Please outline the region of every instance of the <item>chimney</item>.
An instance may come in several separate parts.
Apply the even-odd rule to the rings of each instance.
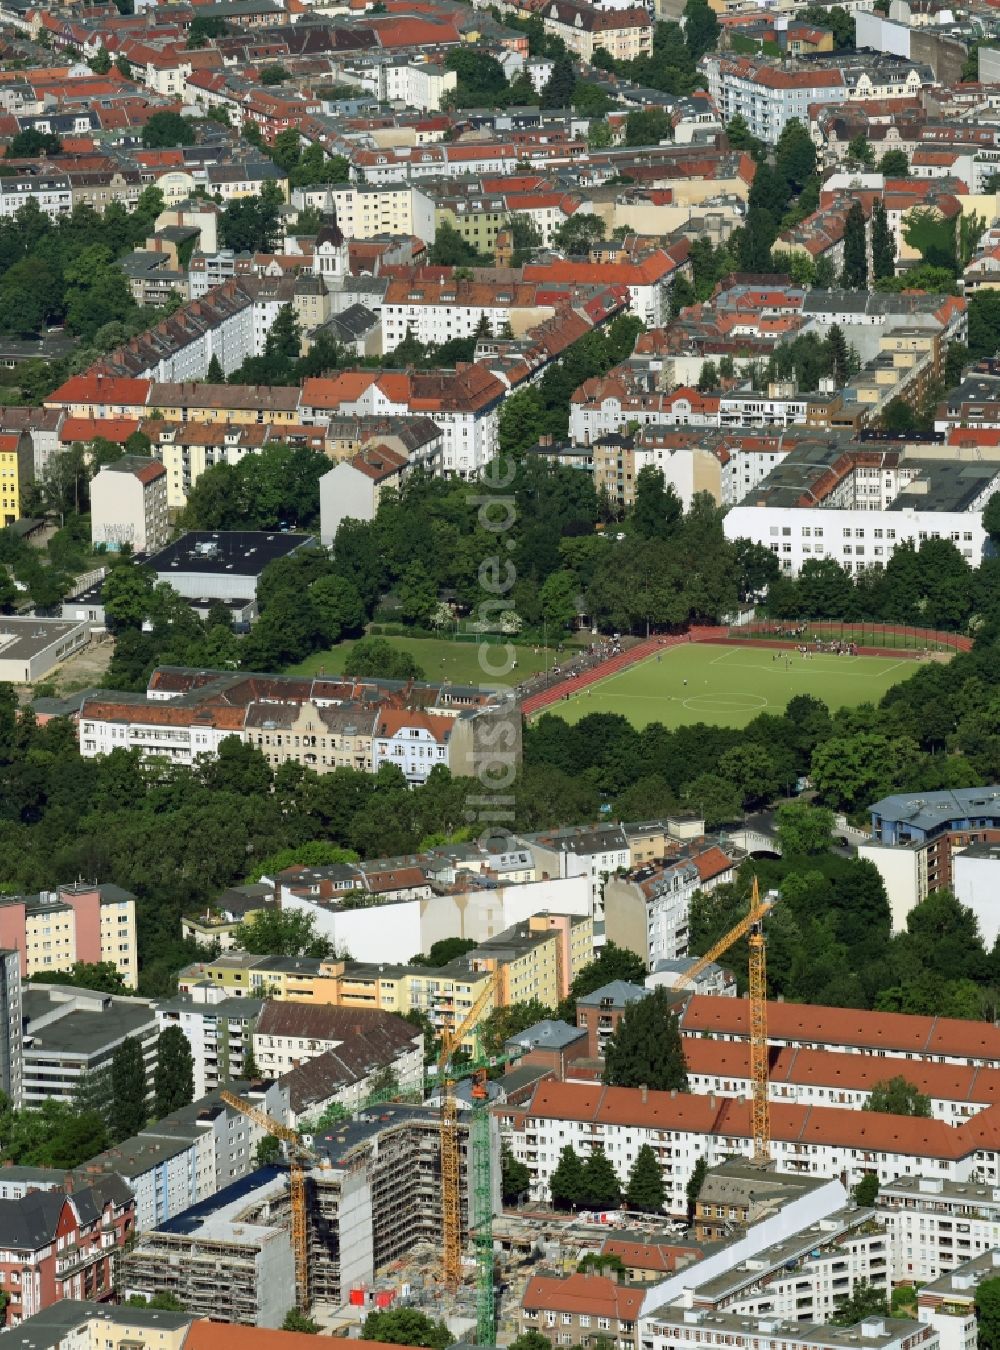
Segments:
[[[643,1104],[648,1104],[648,1086],[644,1084],[640,1086],[641,1096],[641,1100]]]

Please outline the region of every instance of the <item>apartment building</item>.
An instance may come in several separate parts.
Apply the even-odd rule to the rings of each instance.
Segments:
[[[648,328],[661,327],[669,319],[669,293],[673,278],[679,267],[678,261],[661,248],[635,260],[625,258],[596,262],[569,260],[527,264],[523,270],[524,281],[545,287],[554,283],[580,286],[595,285],[620,287],[628,291],[631,312],[641,317]],[[615,11],[606,11],[608,18]]]
[[[23,1015],[20,953],[15,950],[0,949],[0,1089],[16,1111],[23,1105]]]
[[[292,193],[292,204],[298,208],[314,207],[326,215],[334,215],[344,237],[354,240],[366,240],[382,235],[402,236],[411,235],[431,244],[435,236],[435,217],[433,203],[418,189],[400,181],[384,183],[370,183],[366,181],[325,187],[296,188]]]
[[[536,998],[543,1006],[555,1008],[568,995],[570,986],[581,969],[593,960],[593,920],[588,916],[546,914],[533,915],[523,924],[515,925],[476,947],[464,958],[474,970],[492,971],[499,967],[503,968],[503,978],[498,1005],[524,1003]]]
[[[264,1003],[260,999],[241,997],[221,998],[217,1001],[196,1000],[191,996],[178,995],[156,1006],[157,1025],[161,1033],[169,1027],[179,1027],[190,1044],[193,1062],[194,1096],[200,1098],[236,1078],[245,1076],[252,1061],[252,1036]]]
[[[122,1262],[121,1284],[126,1295],[139,1294],[149,1299],[159,1293],[172,1293],[191,1315],[254,1326],[280,1328],[294,1294],[295,1268],[291,1242],[286,1178],[277,1168],[267,1168],[254,1173],[252,1185],[239,1182],[186,1209],[177,1219],[168,1219],[141,1235]]]
[[[623,980],[615,980],[578,999],[576,1006],[576,1026],[586,1031],[588,1044],[587,1053],[588,1058],[602,1058],[609,1040],[614,1036],[623,1017],[630,1007],[646,998],[652,990]]]
[[[423,1033],[402,1018],[382,1010],[340,1007],[333,1005],[310,1007],[298,1002],[281,1002],[267,1001],[257,1020],[253,1035],[254,1059],[265,1077],[279,1077],[321,1054],[346,1047],[354,1056],[359,1073],[358,1090],[361,1097],[366,1096],[372,1077],[391,1070],[402,1091],[421,1091],[423,1084]]]
[[[301,390],[301,410],[303,422],[323,425],[338,417],[384,415],[431,418],[443,433],[441,472],[448,477],[472,478],[496,455],[498,410],[507,387],[482,366],[459,364],[454,371],[343,371],[331,378],[306,379]]]
[[[595,1147],[602,1147],[624,1186],[638,1147],[648,1142],[660,1161],[666,1193],[665,1210],[678,1215],[687,1212],[686,1183],[699,1156],[711,1166],[731,1156],[751,1157],[753,1149],[750,1103],[746,1101],[574,1083],[542,1083],[517,1117],[506,1116],[513,1153],[530,1169],[532,1200],[548,1200],[549,1183],[563,1147],[570,1144],[583,1158]],[[988,1112],[957,1128],[933,1120],[875,1115],[830,1107],[808,1107],[774,1104],[771,1109],[771,1155],[776,1171],[818,1178],[843,1177],[850,1186],[872,1171],[883,1181],[926,1173],[964,1182],[983,1166],[996,1173],[996,1147],[983,1137],[991,1118]]]
[[[87,1175],[103,1173],[124,1177],[136,1201],[135,1230],[142,1233],[174,1218],[256,1171],[256,1146],[268,1131],[249,1117],[224,1103],[216,1090],[151,1125],[88,1162]],[[226,1087],[281,1122],[289,1120],[289,1092],[280,1084],[251,1083],[237,1076]]]
[[[324,773],[344,763],[375,772],[383,761],[398,764],[410,782],[424,781],[436,763],[444,763],[454,775],[467,776],[475,772],[477,753],[489,745],[487,724],[502,718],[517,742],[521,723],[512,723],[502,698],[481,690],[456,686],[415,685],[392,681],[291,677],[195,671],[179,668],[154,672],[147,693],[86,697],[79,711],[80,747],[83,757],[97,757],[121,746],[141,750],[145,757],[190,765],[215,756],[222,741],[232,734],[257,747],[276,765],[290,759]],[[245,609],[256,605],[241,588],[255,588],[264,561],[305,536],[264,536],[263,557],[247,549],[222,572],[210,535],[206,554],[188,551],[164,569],[164,577],[186,588],[217,587],[224,602]],[[327,710],[348,709],[349,719],[322,720]],[[308,704],[316,708],[316,716],[304,711],[305,730],[293,728]],[[192,583],[182,568],[196,577]]]
[[[1000,1029],[989,1023],[937,1017],[840,1009],[811,1005],[768,1002],[768,1041],[774,1046],[824,1051],[881,1058],[891,1073],[903,1067],[900,1061],[910,1060],[993,1069],[1000,1068]],[[749,1034],[748,1001],[693,995],[680,1014],[682,1034],[686,1037],[710,1036],[722,1041],[747,1041]]]
[[[900,1177],[881,1186],[876,1204],[879,1217],[885,1224],[890,1235],[892,1266],[896,1279],[922,1284],[933,1281],[1000,1246],[1000,1198],[995,1181],[987,1182],[974,1178],[964,1182],[957,1182],[928,1174],[914,1177]]]
[[[630,60],[640,56],[652,54],[652,21],[648,10],[640,7],[604,8],[574,0],[550,0],[540,10],[544,31],[561,39],[571,51],[589,64],[598,49],[602,49],[617,60]]]
[[[22,990],[23,1031],[23,1099],[26,1106],[35,1106],[52,1099],[72,1104],[83,1077],[92,1081],[107,1076],[116,1047],[129,1037],[141,1042],[150,1089],[156,1061],[157,1024],[152,1003],[142,999],[100,993],[56,984],[32,984]]]
[[[705,847],[702,842],[685,846],[670,843],[659,861],[651,861],[625,874],[609,878],[604,887],[605,934],[608,940],[635,952],[652,968],[660,961],[676,959],[688,955],[688,930],[690,903],[696,891],[709,891],[733,878],[735,865],[733,858],[716,845]]]
[[[842,1054],[825,1050],[782,1047],[772,1053],[769,1071],[769,1094],[772,1101],[814,1105],[830,1105],[858,1110],[864,1109],[874,1088],[900,1073],[929,1099],[931,1117],[957,1126],[1000,1101],[1000,1071],[976,1066],[933,1063],[911,1057],[902,1066],[881,1055]],[[697,1093],[732,1097],[749,1096],[752,1091],[748,1044],[743,1041],[718,1041],[705,1037],[687,1037],[684,1043],[690,1088]]]
[[[727,515],[724,527],[727,538],[748,538],[777,554],[783,572],[796,576],[808,558],[833,558],[848,573],[859,573],[872,566],[883,568],[896,549],[907,543],[917,548],[928,538],[951,539],[972,567],[980,565],[988,539],[982,523],[982,510],[1000,481],[1000,464],[921,459],[904,464],[913,474],[886,509],[855,496],[852,483],[843,485],[851,490],[851,500],[839,506],[832,489],[843,482],[833,465],[807,465],[792,451],[755,490],[754,503],[737,505]],[[825,486],[814,505],[802,506],[823,477]],[[844,476],[854,477],[853,459]]]
[[[136,553],[152,553],[166,545],[170,532],[168,513],[168,476],[163,464],[152,458],[129,454],[101,468],[91,481],[91,539],[95,546],[103,545],[109,552],[119,552],[125,543]]]
[[[312,1145],[323,1162],[306,1174],[307,1234],[311,1298],[337,1307],[347,1302],[350,1289],[372,1282],[376,1272],[404,1256],[419,1242],[440,1243],[440,1115],[432,1108],[393,1103],[338,1125],[334,1133],[313,1136]],[[294,1280],[289,1233],[290,1222],[285,1169],[269,1168],[255,1174],[254,1186],[234,1187],[141,1238],[124,1263],[122,1286],[145,1294],[172,1291],[191,1311],[214,1319],[247,1325],[279,1325],[286,1314]],[[460,1219],[463,1242],[468,1231],[468,1123],[460,1117],[458,1124],[462,1185]],[[490,1136],[495,1161],[490,1174],[499,1178],[499,1136]]]
[[[521,837],[521,842],[530,849],[537,871],[555,877],[586,877],[589,882],[595,920],[604,920],[603,893],[605,884],[617,870],[629,868],[631,861],[630,843],[623,826],[615,824],[571,827]]]
[[[607,1276],[594,1274],[576,1274],[563,1279],[534,1274],[529,1279],[520,1305],[521,1334],[531,1331],[544,1336],[552,1346],[579,1345],[586,1347],[599,1342],[598,1337],[606,1337],[620,1350],[636,1350],[639,1336],[639,1317],[645,1291],[615,1281]]]
[[[11,525],[22,516],[22,499],[25,489],[34,480],[34,450],[30,435],[25,431],[0,433],[0,512],[4,525]]]
[[[876,1317],[867,1318],[853,1327],[838,1327],[778,1318],[760,1319],[735,1314],[706,1312],[701,1309],[658,1308],[643,1321],[643,1343],[647,1350],[689,1350],[696,1345],[715,1350],[734,1344],[739,1339],[758,1340],[757,1350],[857,1350],[858,1343],[872,1350],[939,1350],[940,1339],[935,1329],[921,1323],[899,1319]]]
[[[75,962],[105,962],[116,967],[128,987],[136,987],[138,974],[135,895],[110,883],[88,883],[81,881],[29,896],[12,895],[0,898],[0,947],[17,951],[23,978],[69,971]]]
[[[0,1287],[5,1295],[2,1316],[4,1329],[15,1327],[64,1298],[106,1302],[115,1295],[113,1264],[135,1233],[135,1201],[121,1177],[106,1177],[67,1193],[61,1190],[36,1190],[15,1199],[0,1199]]]
[[[45,171],[44,165],[39,165],[37,172],[20,172],[3,178],[0,188],[0,218],[14,218],[28,201],[34,202],[40,211],[52,220],[71,213],[73,205],[72,183],[67,173]]]
[[[905,929],[906,915],[932,891],[955,886],[956,856],[967,846],[980,845],[988,848],[1000,841],[1000,790],[990,786],[925,793],[919,798],[898,793],[871,805],[871,842],[860,846],[858,855],[872,862],[882,877],[890,903],[894,931]],[[976,914],[988,934],[993,921],[989,905],[980,904]]]

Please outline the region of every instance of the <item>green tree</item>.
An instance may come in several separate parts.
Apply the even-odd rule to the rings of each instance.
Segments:
[[[556,247],[571,255],[586,255],[594,245],[604,239],[606,230],[605,222],[599,216],[580,210],[558,227],[553,236],[553,242]]]
[[[315,917],[303,911],[268,908],[259,911],[239,925],[236,931],[236,942],[241,949],[254,954],[291,957],[304,956],[320,959],[331,954],[330,944],[327,939],[315,935]]]
[[[879,1190],[879,1179],[876,1172],[866,1172],[854,1187],[852,1193],[854,1199],[857,1204],[864,1207],[874,1206]]]
[[[721,29],[717,15],[706,0],[687,0],[683,10],[685,43],[691,59],[695,64],[707,53],[715,49]]]
[[[909,163],[906,153],[901,150],[889,150],[883,154],[878,164],[878,170],[884,177],[896,179],[909,177]]]
[[[521,1334],[510,1343],[509,1350],[551,1350],[551,1341],[540,1333],[532,1329]]]
[[[16,133],[9,143],[5,152],[5,157],[11,159],[36,158],[46,155],[59,155],[63,150],[62,144],[58,137],[51,133],[41,132],[31,127]]]
[[[880,1081],[874,1085],[863,1108],[867,1111],[909,1116],[929,1117],[931,1113],[930,1098],[922,1093],[902,1075],[896,1075],[891,1078]]]
[[[637,475],[635,486],[635,503],[632,513],[632,522],[637,534],[646,539],[665,539],[674,533],[682,517],[683,507],[672,485],[666,486],[662,469],[647,464]]]
[[[105,75],[109,73],[112,67],[112,60],[107,48],[102,45],[89,63],[92,71],[98,75]]]
[[[821,855],[829,852],[832,838],[834,815],[832,810],[801,801],[780,804],[775,812],[779,844],[784,857],[800,857]]]
[[[580,970],[571,982],[568,1000],[559,1008],[559,1017],[574,1024],[576,1020],[575,1004],[577,1000],[612,982],[619,980],[643,986],[646,974],[646,966],[641,956],[610,941],[604,945],[599,955]]]
[[[625,143],[628,147],[654,145],[672,138],[672,122],[669,116],[662,108],[647,108],[630,112],[627,116],[625,126]]]
[[[258,1141],[255,1152],[255,1167],[260,1168],[273,1165],[281,1161],[283,1155],[281,1141],[274,1135],[265,1135]]]
[[[854,200],[848,212],[844,227],[842,284],[846,289],[865,290],[868,285],[868,266],[865,221],[861,205],[858,201]]]
[[[875,164],[874,153],[868,140],[862,133],[852,139],[848,145],[846,158],[849,166],[865,170],[872,170]]]
[[[259,75],[261,83],[265,86],[274,86],[286,82],[290,77],[288,70],[278,62],[266,64],[260,68]]]
[[[579,582],[575,573],[569,570],[561,570],[548,576],[540,589],[538,598],[541,611],[552,633],[567,632],[574,626],[578,612]]]
[[[686,1196],[689,1222],[693,1220],[695,1212],[695,1208],[708,1172],[708,1163],[704,1157],[698,1157],[686,1184]]]
[[[142,1042],[138,1039],[129,1035],[115,1048],[112,1058],[110,1076],[113,1107],[111,1126],[117,1142],[137,1134],[146,1125],[148,1117],[148,1092]]]
[[[665,1198],[665,1190],[662,1173],[655,1151],[647,1144],[642,1144],[639,1149],[629,1175],[626,1191],[626,1198],[631,1209],[652,1213],[658,1213],[662,1211]]]
[[[419,953],[411,958],[410,963],[435,968],[439,968],[460,957],[478,945],[475,940],[455,937],[438,940],[432,944],[427,954]]]
[[[121,973],[113,963],[104,961],[98,962],[86,962],[78,961],[73,963],[69,971],[51,972],[43,972],[30,978],[50,983],[55,979],[58,983],[111,994],[125,994],[129,992]]]
[[[868,1281],[861,1280],[855,1283],[852,1294],[843,1303],[839,1304],[831,1320],[832,1324],[838,1326],[853,1326],[870,1316],[888,1316],[888,1305],[884,1291],[871,1285]]]
[[[816,153],[814,145],[807,129],[798,118],[790,118],[786,123],[777,142],[775,153],[775,167],[785,180],[791,193],[799,194],[816,170]]]
[[[531,1177],[528,1167],[515,1158],[507,1144],[503,1143],[501,1153],[501,1186],[502,1200],[505,1205],[514,1205],[529,1188]]]
[[[478,1038],[486,1055],[498,1055],[503,1049],[506,1041],[538,1022],[551,1018],[554,1012],[535,998],[524,1002],[514,1003],[495,1008],[478,1024]]]
[[[582,1203],[586,1184],[584,1164],[571,1145],[565,1145],[561,1151],[559,1161],[551,1176],[549,1185],[551,1201],[554,1208],[561,1210],[572,1210]]]
[[[360,677],[378,677],[390,679],[410,679],[421,680],[425,678],[423,671],[408,652],[397,649],[384,639],[375,637],[366,637],[354,643],[344,665],[345,674]]]
[[[653,1090],[688,1090],[686,1066],[678,1021],[665,988],[659,985],[650,994],[627,1007],[605,1051],[604,1081],[610,1085],[630,1087],[647,1087]]]
[[[872,267],[873,276],[876,281],[884,277],[894,276],[896,256],[895,242],[889,228],[887,214],[881,202],[874,202],[871,221]]]
[[[601,1147],[594,1147],[583,1167],[582,1195],[581,1203],[587,1207],[596,1209],[617,1208],[621,1200],[621,1189],[614,1167]]]
[[[369,1313],[363,1325],[361,1334],[363,1339],[408,1346],[425,1347],[429,1350],[446,1350],[455,1340],[443,1322],[434,1320],[418,1309],[401,1307],[396,1309],[376,1310]]]
[[[193,144],[196,138],[195,127],[191,121],[175,112],[161,111],[153,114],[143,125],[141,136],[142,143],[145,148],[171,148]]]
[[[157,1059],[154,1077],[154,1113],[157,1118],[161,1118],[191,1103],[194,1096],[194,1067],[190,1044],[182,1029],[178,1026],[167,1026],[160,1034],[157,1041]]]
[[[577,81],[573,64],[568,54],[563,54],[556,59],[549,77],[541,93],[541,107],[549,109],[568,108],[573,99]]]
[[[976,1288],[975,1305],[977,1321],[977,1333],[978,1343],[982,1350],[998,1350],[1000,1346],[1000,1277],[980,1281]]]
[[[320,1332],[320,1325],[310,1317],[294,1307],[288,1310],[282,1323],[282,1331],[315,1335]]]

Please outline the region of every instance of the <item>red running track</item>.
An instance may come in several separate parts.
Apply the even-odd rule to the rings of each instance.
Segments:
[[[591,668],[575,676],[571,676],[541,692],[530,696],[521,703],[521,711],[525,717],[529,717],[541,710],[563,700],[564,696],[575,693],[641,661],[658,651],[690,641],[710,640],[726,633],[724,628],[704,627],[691,629],[689,633],[676,635],[651,637]]]

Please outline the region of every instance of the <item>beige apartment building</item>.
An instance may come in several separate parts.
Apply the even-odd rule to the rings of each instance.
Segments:
[[[0,947],[19,952],[22,978],[69,971],[76,961],[92,963],[105,962],[117,968],[128,988],[136,988],[138,972],[135,896],[112,884],[92,884],[80,881],[51,892],[0,897]]]
[[[248,711],[244,731],[245,740],[260,750],[274,769],[290,760],[325,773],[341,767],[372,773],[373,737],[377,719],[377,709],[359,704],[344,704],[322,707],[307,701],[298,706],[278,703],[254,704]]]

